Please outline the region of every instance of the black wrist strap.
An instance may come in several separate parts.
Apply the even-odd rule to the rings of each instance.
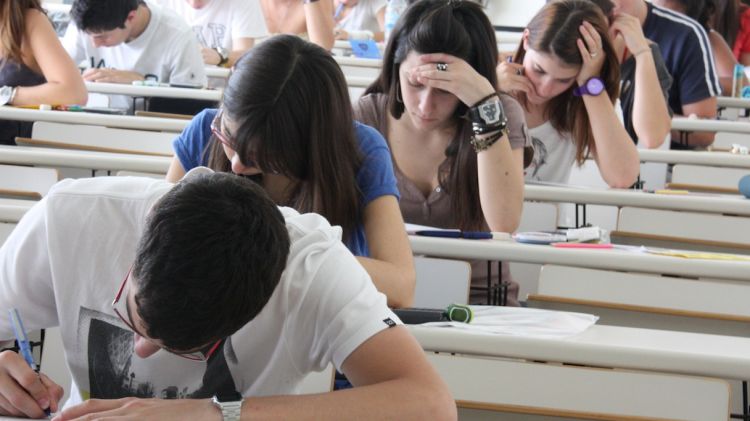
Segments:
[[[487,100],[493,97],[498,95],[498,93],[496,92],[492,92],[476,102],[472,105],[471,104],[470,108],[474,108],[481,104]]]

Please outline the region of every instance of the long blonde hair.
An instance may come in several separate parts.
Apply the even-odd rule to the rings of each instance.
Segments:
[[[3,65],[9,60],[22,62],[22,46],[25,29],[25,14],[28,9],[36,9],[43,13],[44,11],[39,0],[3,0],[0,6],[0,60]]]

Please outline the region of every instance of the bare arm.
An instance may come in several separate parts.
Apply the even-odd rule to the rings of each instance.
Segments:
[[[640,21],[635,17],[625,14],[618,14],[610,27],[610,33],[612,37],[621,36],[636,61],[635,72],[635,84],[634,101],[632,113],[632,123],[638,139],[633,139],[649,148],[657,148],[663,143],[670,129],[671,119],[665,97],[658,76],[652,50],[643,33]]]
[[[394,308],[410,307],[413,302],[416,277],[412,254],[404,226],[404,222],[396,198],[389,195],[380,197],[369,203],[365,209],[363,218],[366,237],[370,252],[370,257],[356,257],[369,274],[376,288],[381,292],[386,295],[388,306]]]
[[[611,99],[605,90],[600,94],[595,96],[589,95],[582,96],[589,119],[594,139],[592,151],[602,176],[609,186],[623,188],[631,186],[637,178],[640,168],[639,156],[635,145],[616,115]],[[583,64],[576,80],[579,86],[583,86],[589,79],[600,74],[605,59],[601,36],[589,22],[584,22],[581,29],[582,39],[578,39],[577,43],[583,59]],[[591,54],[596,51],[596,55]]]
[[[296,420],[301,419],[348,420],[355,419],[410,419],[457,420],[456,406],[448,388],[424,356],[422,349],[404,326],[398,326],[380,332],[359,346],[343,363],[342,370],[356,387],[351,389],[319,394],[245,398],[242,408],[241,420],[284,419]],[[86,419],[125,416],[129,419],[166,421],[171,420],[196,419],[211,421],[221,421],[222,414],[209,399],[145,399],[127,398],[116,400],[103,400],[93,399],[66,410],[60,416],[60,420]]]
[[[638,137],[637,141],[648,148],[658,148],[664,141],[669,133],[671,125],[671,119],[668,108],[654,65],[654,58],[649,47],[647,51],[636,56],[635,85],[634,99],[632,116],[634,129]]]
[[[689,104],[683,104],[682,109],[686,117],[694,114],[700,118],[711,119],[715,119],[717,115],[717,97],[710,97],[703,100]],[[688,145],[698,147],[705,147],[710,145],[713,143],[715,134],[714,132],[690,132],[688,136]],[[672,131],[672,137],[673,141],[679,138],[679,131]]]
[[[186,172],[183,167],[178,157],[174,156],[171,162],[166,176],[166,180],[170,182],[175,183],[181,179],[185,174]]]
[[[504,232],[514,232],[520,223],[524,194],[523,161],[523,147],[512,151],[506,135],[486,150],[478,153],[477,158],[480,201],[483,213],[491,231]]]
[[[378,10],[376,17],[379,27],[379,31],[374,34],[374,38],[376,42],[385,42],[385,37],[384,33],[385,29],[385,7]]]
[[[47,17],[37,10],[29,10],[26,14],[26,31],[24,35],[24,41],[28,43],[33,58],[47,81],[43,84],[31,87],[18,87],[13,105],[62,104],[85,104],[87,100],[87,92],[79,71],[76,66],[63,47]]]
[[[603,178],[610,187],[621,188],[630,187],[636,180],[640,170],[639,156],[635,145],[619,120],[607,93],[603,93],[597,96],[584,95],[584,102],[589,118],[595,141],[594,142],[593,155]]]
[[[236,38],[232,40],[233,50],[229,52],[228,61],[223,65],[226,67],[232,67],[240,57],[251,48],[254,46],[255,38]],[[201,47],[201,51],[204,62],[209,65],[218,65],[221,61],[221,57],[217,51],[211,48]]]
[[[734,67],[738,63],[731,49],[723,38],[716,31],[710,30],[708,35],[712,50],[713,56],[723,95],[731,96],[732,94]],[[747,82],[743,76],[742,87]]]
[[[307,31],[310,41],[328,50],[332,49],[335,41],[334,32],[333,7],[332,0],[319,0],[314,2],[304,4],[304,9]]]

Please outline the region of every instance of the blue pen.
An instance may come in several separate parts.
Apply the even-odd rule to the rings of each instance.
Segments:
[[[32,370],[37,371],[37,365],[34,361],[29,340],[18,310],[14,308],[9,310],[12,328],[14,332],[18,345],[20,353]],[[46,415],[50,416],[51,412],[49,407],[47,408],[43,408]]]
[[[415,235],[432,237],[453,238],[476,239],[493,239],[493,234],[490,232],[470,231],[451,230],[420,230],[415,232]]]

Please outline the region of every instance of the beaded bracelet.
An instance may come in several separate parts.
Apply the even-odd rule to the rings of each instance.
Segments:
[[[474,149],[476,153],[478,153],[488,149],[502,137],[507,134],[507,129],[504,128],[497,131],[496,133],[489,136],[481,139],[476,136],[472,136],[470,142]]]

